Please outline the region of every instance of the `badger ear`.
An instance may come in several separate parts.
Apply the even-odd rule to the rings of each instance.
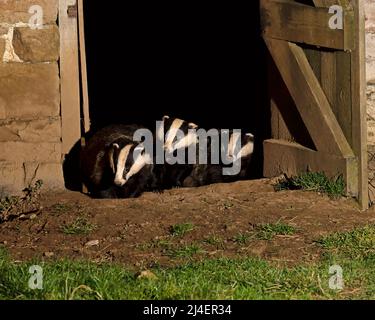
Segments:
[[[248,141],[254,142],[254,135],[250,133],[247,133],[245,134],[248,139]]]
[[[194,123],[188,123],[188,127],[191,129],[197,129],[198,127],[199,126]]]
[[[113,173],[115,174],[116,173],[114,162],[114,149],[112,144],[112,147],[109,149],[108,154],[108,159],[110,167],[111,168]]]
[[[118,149],[116,150],[120,149],[120,148],[119,144],[115,143],[112,144],[113,149]]]
[[[164,121],[170,119],[170,117],[168,115],[164,115],[162,119]]]

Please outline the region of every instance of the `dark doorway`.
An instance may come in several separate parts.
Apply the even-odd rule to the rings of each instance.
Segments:
[[[198,2],[181,2],[175,1],[131,4],[117,1],[85,1],[85,25],[90,105],[90,114],[93,131],[110,123],[138,123],[153,128],[156,121],[166,114],[192,121],[205,128],[240,128],[255,134],[258,139],[259,158],[258,175],[261,175],[261,141],[268,136],[269,114],[266,105],[266,65],[267,53],[260,34],[259,9],[259,2],[215,4]]]

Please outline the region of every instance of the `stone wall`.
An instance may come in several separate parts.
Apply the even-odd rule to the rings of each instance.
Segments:
[[[371,145],[375,145],[375,0],[365,0],[366,26],[366,66],[367,88],[368,114],[368,143]]]
[[[58,60],[59,56],[59,33],[57,25],[58,0],[0,0],[0,195],[18,193],[25,187],[37,180],[42,178],[46,189],[63,189],[61,142],[60,98],[60,86]],[[29,22],[34,13],[28,10],[34,5],[39,5],[43,10],[43,27],[35,29],[30,28]]]

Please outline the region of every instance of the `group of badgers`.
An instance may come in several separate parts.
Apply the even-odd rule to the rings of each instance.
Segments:
[[[235,174],[229,175],[223,174],[223,168],[228,167],[228,163],[208,161],[204,163],[199,162],[198,151],[203,144],[211,144],[209,139],[200,141],[192,132],[199,129],[198,125],[181,119],[164,116],[162,120],[162,126],[153,133],[153,144],[162,141],[162,149],[164,153],[172,154],[179,150],[195,146],[194,150],[197,154],[195,163],[166,163],[158,164],[153,154],[149,154],[141,141],[134,141],[134,134],[144,127],[137,125],[111,125],[103,128],[93,135],[86,143],[81,155],[81,167],[82,179],[92,197],[99,198],[132,198],[140,196],[145,191],[159,191],[176,187],[194,187],[223,182],[231,182],[247,178],[252,154],[254,149],[254,136],[249,133],[242,133],[235,135],[232,130],[228,130],[228,136],[226,148],[226,155],[232,159],[240,162],[240,170]],[[241,148],[233,148],[236,143]],[[205,150],[210,150],[210,146]],[[210,155],[206,158],[211,159]]]

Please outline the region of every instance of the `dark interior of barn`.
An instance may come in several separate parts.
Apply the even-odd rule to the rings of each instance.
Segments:
[[[242,7],[230,3],[224,6],[203,4],[195,5],[177,4],[159,5],[122,5],[120,10],[116,2],[116,10],[97,1],[85,1],[85,18],[91,119],[94,127],[118,121],[131,122],[152,122],[165,114],[172,114],[196,122],[203,126],[238,127],[254,130],[260,114],[259,107],[264,96],[265,83],[265,53],[259,27],[259,5],[256,0]]]

